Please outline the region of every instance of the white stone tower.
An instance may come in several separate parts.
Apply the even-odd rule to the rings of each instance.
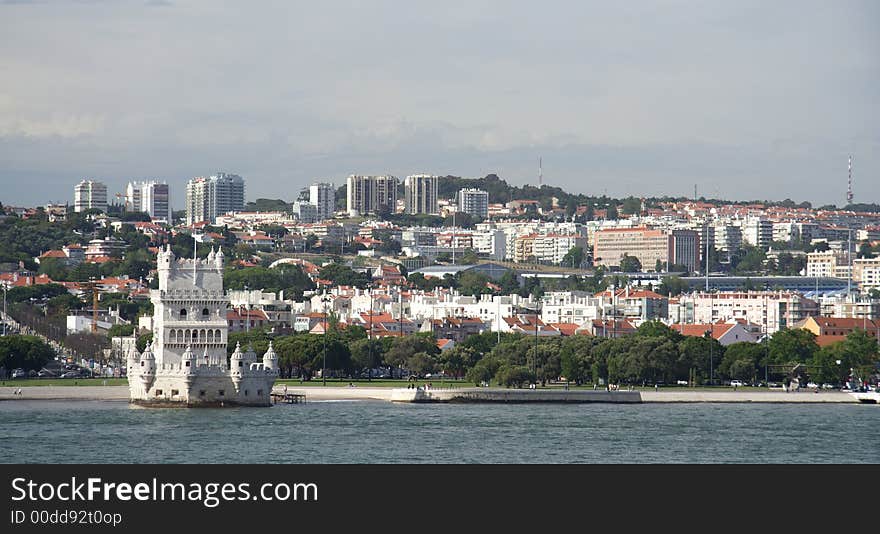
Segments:
[[[227,329],[226,314],[228,299],[223,289],[223,252],[212,249],[206,259],[177,259],[169,246],[157,254],[159,289],[151,291],[151,300],[154,306],[153,342],[141,355],[134,349],[128,353],[128,375],[132,402],[149,405],[256,405],[269,406],[271,389],[277,375],[277,356],[271,346],[259,363],[252,350],[242,354],[239,346],[227,364]]]

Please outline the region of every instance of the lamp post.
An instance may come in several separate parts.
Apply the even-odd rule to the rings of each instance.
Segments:
[[[7,322],[8,318],[7,311],[7,294],[8,288],[4,283],[3,289],[4,293],[3,300],[3,336],[7,336]]]
[[[370,323],[368,335],[368,362],[371,367],[368,371],[368,381],[371,382],[372,372],[372,341],[373,319],[373,290],[372,282],[366,286],[370,294],[370,308],[369,312],[370,316]]]
[[[536,301],[535,310],[535,348],[533,362],[533,371],[535,378],[535,382],[537,386],[537,363],[539,343],[538,330],[539,329],[538,322],[540,307],[539,301]]]
[[[324,313],[323,314],[323,325],[324,323],[323,334],[324,338],[323,343],[323,354],[322,377],[322,385],[326,386],[326,369],[327,347],[327,304],[330,300],[326,293],[322,296],[321,300],[323,304]]]

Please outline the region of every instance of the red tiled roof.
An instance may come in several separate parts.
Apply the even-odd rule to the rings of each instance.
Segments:
[[[61,258],[66,259],[67,255],[61,250],[51,250],[43,253],[40,257],[41,259],[46,258]]]
[[[249,310],[236,308],[227,310],[226,319],[234,321],[245,319],[259,319],[268,321],[268,318],[262,310],[256,309]]]
[[[714,324],[672,324],[670,328],[685,336],[698,337],[703,337],[707,332],[711,332],[712,337],[718,340],[732,328],[735,326],[734,324],[720,323]]]

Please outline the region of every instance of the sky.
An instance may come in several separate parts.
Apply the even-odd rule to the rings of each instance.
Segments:
[[[651,1],[613,2],[533,0],[353,1],[0,0],[0,203],[18,205],[72,202],[74,184],[85,178],[105,181],[111,198],[130,180],[157,179],[171,183],[174,209],[183,209],[186,180],[220,171],[239,174],[246,179],[246,198],[293,198],[316,179],[342,185],[349,174],[430,174],[478,177],[494,172],[513,185],[537,184],[539,157],[543,163],[543,182],[576,193],[616,196],[693,196],[729,198],[809,201],[816,205],[845,203],[848,157],[852,155],[855,202],[880,202],[880,1]]]

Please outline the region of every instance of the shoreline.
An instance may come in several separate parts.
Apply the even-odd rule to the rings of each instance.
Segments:
[[[783,403],[794,404],[839,403],[860,404],[857,400],[847,393],[838,391],[821,391],[817,393],[812,391],[788,392],[780,390],[763,391],[723,390],[716,391],[677,389],[655,391],[640,391],[642,403]],[[17,388],[4,386],[0,388],[0,401],[31,400],[74,400],[129,401],[129,391],[127,386],[30,386],[21,388],[22,395],[12,395]],[[289,393],[304,393],[307,401],[364,401],[377,400],[390,402],[393,388],[388,387],[301,386],[287,388]]]

